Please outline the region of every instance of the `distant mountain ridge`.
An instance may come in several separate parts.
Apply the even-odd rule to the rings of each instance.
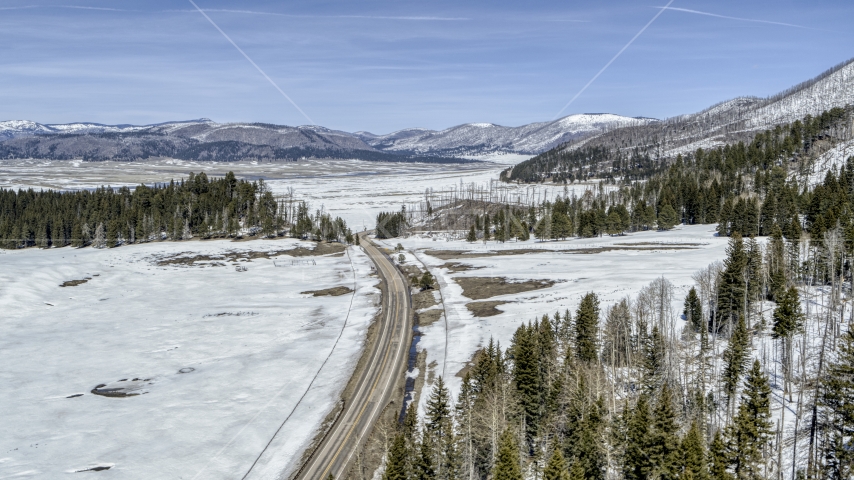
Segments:
[[[615,128],[653,123],[656,119],[637,117],[625,117],[617,114],[574,114],[553,121],[532,123],[518,127],[507,127],[489,123],[472,123],[460,125],[439,131],[415,128],[402,130],[385,135],[376,135],[366,132],[354,133],[368,144],[380,150],[458,156],[505,153],[536,154],[576,138],[593,133],[599,133]]]
[[[296,159],[306,157],[350,158],[393,161],[446,161],[497,153],[535,154],[574,138],[627,125],[651,123],[654,119],[625,117],[611,114],[575,114],[554,121],[534,123],[517,127],[507,127],[489,123],[473,123],[460,125],[439,131],[415,128],[402,130],[385,135],[377,135],[367,132],[350,133],[318,126],[289,126],[258,123],[217,123],[209,119],[169,122],[151,125],[106,125],[97,123],[43,124],[31,121],[17,120],[0,122],[0,158],[51,158],[56,159],[83,158],[89,160],[131,160],[143,158],[168,156],[194,160],[228,161],[246,158],[271,159]]]

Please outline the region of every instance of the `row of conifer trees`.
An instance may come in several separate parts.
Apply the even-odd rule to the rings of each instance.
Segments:
[[[319,211],[312,215],[306,203],[276,199],[263,181],[239,180],[230,172],[221,178],[209,178],[205,173],[191,174],[186,180],[172,181],[166,184],[140,185],[133,189],[126,187],[116,189],[108,187],[66,192],[50,190],[45,191],[0,189],[0,248],[84,246],[110,247],[125,244],[164,240],[180,240],[192,238],[224,238],[248,235],[279,236],[288,233],[296,237],[330,241],[353,241],[352,233],[343,220]]]

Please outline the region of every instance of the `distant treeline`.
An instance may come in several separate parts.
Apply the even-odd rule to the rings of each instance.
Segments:
[[[107,187],[69,192],[0,189],[0,247],[7,248],[81,246],[111,247],[122,244],[164,240],[180,240],[195,237],[205,238],[232,237],[246,235],[279,236],[287,233],[300,238],[331,241],[352,241],[352,235],[344,221],[321,212],[311,215],[305,202],[277,200],[262,180],[255,182],[237,179],[230,171],[224,178],[210,178],[205,174],[190,174],[188,179],[150,186],[141,185],[132,190],[127,187],[115,189]]]

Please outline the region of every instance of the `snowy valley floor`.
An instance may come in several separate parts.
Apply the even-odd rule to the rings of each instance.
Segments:
[[[326,414],[333,409],[361,353],[366,331],[378,308],[380,296],[368,257],[357,247],[335,255],[290,257],[285,251],[304,243],[296,240],[167,242],[98,250],[93,248],[0,251],[0,378],[4,387],[0,392],[0,478],[57,478],[71,472],[97,468],[99,478],[144,479],[156,478],[241,479],[285,420],[280,432],[258,462],[249,478],[273,478],[292,469]],[[316,296],[300,293],[342,286],[356,291],[337,296]],[[248,252],[274,252],[272,257],[257,254],[247,259]]]

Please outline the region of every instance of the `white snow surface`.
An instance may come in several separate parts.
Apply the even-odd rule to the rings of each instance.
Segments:
[[[478,349],[487,345],[491,337],[500,342],[503,348],[508,347],[513,334],[522,322],[532,321],[544,315],[570,310],[574,316],[581,298],[588,292],[596,292],[601,303],[602,322],[606,308],[627,296],[634,296],[656,278],[663,276],[674,285],[674,311],[681,312],[685,295],[694,283],[691,275],[714,261],[724,259],[728,238],[716,236],[713,225],[681,226],[666,232],[648,231],[619,236],[549,242],[536,241],[499,243],[495,241],[471,243],[441,235],[414,235],[408,238],[386,240],[385,244],[390,247],[400,243],[423,263],[437,279],[448,315],[445,322],[436,322],[423,328],[418,348],[427,351],[426,365],[436,362],[434,374],[444,376],[453,398],[457,396],[462,379],[458,375]],[[496,307],[504,313],[491,317],[475,318],[465,305],[474,301],[462,295],[462,289],[454,279],[459,277],[504,277],[511,281],[550,279],[558,282],[552,287],[522,293],[492,297],[482,301],[505,301],[510,302]],[[429,250],[455,250],[486,253],[493,250],[542,249],[542,253],[461,258],[447,261],[431,256]],[[476,269],[453,273],[441,266],[453,262],[472,266]],[[616,246],[621,249],[581,254],[581,249]],[[426,395],[420,395],[420,406],[423,411]],[[432,385],[425,385],[424,392],[428,392]]]
[[[241,479],[281,426],[281,430],[260,458],[248,478],[276,478],[289,475],[325,416],[333,409],[359,357],[369,323],[378,309],[379,296],[368,258],[358,247],[350,247],[346,255],[303,257],[317,264],[292,266],[289,255],[236,262],[248,270],[239,273],[229,259],[214,259],[194,265],[157,266],[157,259],[174,256],[217,255],[249,251],[280,251],[297,246],[301,242],[289,240],[174,242],[127,246],[114,249],[62,249],[0,251],[0,379],[0,421],[5,427],[0,439],[0,478],[60,478],[63,474],[100,466],[111,468],[97,473],[100,478],[143,479],[158,478]],[[299,292],[336,286],[356,287],[354,295],[314,297]],[[101,383],[139,395],[114,399],[89,393]],[[81,285],[60,287],[64,281],[90,279]]]
[[[823,182],[827,172],[835,168],[837,172],[849,157],[854,156],[854,139],[837,144],[832,148],[817,158],[811,165],[811,170],[808,174],[807,183],[811,186],[815,186]]]

